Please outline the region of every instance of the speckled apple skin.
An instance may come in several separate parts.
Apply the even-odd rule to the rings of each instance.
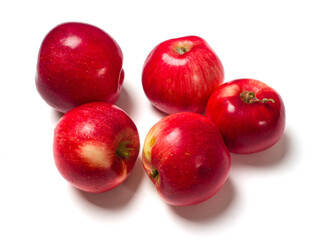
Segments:
[[[36,77],[36,86],[38,91],[42,97],[47,103],[58,111],[65,113],[73,108],[85,103],[94,102],[102,102],[115,103],[119,97],[123,83],[124,77],[124,72],[122,68],[123,60],[123,55],[119,46],[113,38],[101,29],[89,24],[74,22],[67,22],[57,26],[46,35],[41,45],[38,57]]]
[[[142,76],[142,82],[144,91],[148,99],[155,107],[164,112],[170,114],[180,112],[189,112],[204,113],[207,101],[214,90],[224,82],[224,70],[221,62],[217,55],[204,39],[197,36],[189,36],[167,40],[157,45],[150,53],[146,59],[144,64]],[[185,53],[181,54],[176,50],[182,47],[186,49]]]
[[[168,204],[180,206],[193,205],[204,201],[215,195],[225,182],[228,176],[231,164],[230,155],[224,143],[221,135],[217,127],[207,118],[199,114],[193,113],[177,113],[168,116],[162,119],[151,128],[146,137],[142,153],[143,165],[146,172],[155,185],[160,195]],[[156,169],[159,173],[155,178],[151,177],[152,173]]]
[[[208,102],[205,115],[216,124],[220,131],[230,152],[240,154],[249,154],[259,152],[269,148],[279,141],[283,134],[285,127],[285,118],[286,120],[285,107],[282,98],[275,90],[259,80],[253,79],[238,79],[226,83],[222,85],[213,93]],[[253,91],[259,100],[266,99],[271,99],[274,101],[248,103],[244,102],[240,96],[245,91]]]
[[[55,162],[57,168],[63,177],[75,187],[81,190],[95,193],[108,191],[116,187],[124,181],[130,173],[138,157],[140,144],[138,132],[134,123],[125,112],[113,105],[106,103],[96,102],[79,106],[66,113],[59,121],[54,131],[53,149]],[[120,156],[115,152],[120,143],[126,143],[126,147],[128,151],[128,157]]]

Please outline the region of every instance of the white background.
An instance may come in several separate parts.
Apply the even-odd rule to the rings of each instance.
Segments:
[[[248,239],[320,239],[319,221],[320,209],[319,185],[320,181],[319,128],[320,10],[317,1],[200,1],[137,1],[70,1],[0,1],[0,137],[1,141],[0,150],[0,239]],[[142,66],[147,55],[155,45],[167,39],[189,35],[197,35],[205,39],[220,57],[225,69],[225,81],[245,77],[259,79],[277,90],[282,96],[286,106],[287,120],[284,136],[275,146],[264,152],[246,156],[232,155],[232,166],[229,179],[219,193],[211,199],[199,205],[188,207],[171,207],[162,201],[152,183],[144,173],[141,164],[141,153],[132,173],[124,183],[112,191],[102,194],[89,194],[74,189],[60,176],[54,164],[52,149],[53,130],[60,116],[43,101],[36,90],[34,81],[38,51],[45,34],[55,26],[65,21],[77,21],[89,23],[100,27],[116,39],[124,52],[124,67],[126,74],[123,92],[117,104],[131,116],[138,128],[142,145],[149,129],[164,115],[154,109],[145,97],[141,83]]]

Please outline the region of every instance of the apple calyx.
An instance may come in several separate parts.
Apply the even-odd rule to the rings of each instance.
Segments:
[[[121,158],[125,158],[125,159],[129,158],[130,154],[129,151],[132,149],[128,148],[127,149],[127,145],[130,143],[127,141],[123,141],[125,142],[120,142],[120,143],[117,148],[116,151],[116,155]]]
[[[265,103],[271,101],[269,102],[275,103],[275,102],[271,97],[270,99],[264,98],[261,100],[257,98],[254,92],[250,91],[245,91],[241,93],[240,96],[243,101],[248,104],[251,104],[256,102],[260,102]]]
[[[153,180],[154,179],[158,176],[159,176],[159,171],[158,173],[157,169],[153,169],[150,174],[150,176]]]

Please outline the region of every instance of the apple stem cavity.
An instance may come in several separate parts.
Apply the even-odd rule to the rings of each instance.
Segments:
[[[125,159],[129,158],[130,154],[129,155],[129,150],[131,149],[127,148],[127,144],[128,146],[129,142],[124,141],[126,142],[121,142],[118,146],[116,150],[116,155],[121,158],[125,158]]]
[[[159,172],[156,170],[158,169],[153,169],[150,174],[150,176],[153,180],[154,179],[159,175]]]
[[[188,49],[185,47],[181,46],[177,48],[176,51],[177,52],[181,55],[182,55],[187,52],[188,52]]]
[[[245,102],[245,103],[250,104],[257,102],[265,103],[270,102],[275,103],[275,101],[271,98],[269,99],[265,98],[261,99],[261,100],[257,98],[254,92],[250,91],[245,91],[240,94],[241,99]]]

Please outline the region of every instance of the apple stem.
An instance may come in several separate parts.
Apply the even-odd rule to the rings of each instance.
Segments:
[[[153,180],[154,179],[159,175],[159,172],[155,169],[153,169],[150,174],[150,176]]]
[[[251,104],[256,102],[260,102],[265,103],[271,101],[269,102],[275,103],[274,99],[270,98],[271,99],[264,98],[261,100],[257,98],[254,92],[250,91],[245,91],[240,94],[241,99],[246,103]]]

